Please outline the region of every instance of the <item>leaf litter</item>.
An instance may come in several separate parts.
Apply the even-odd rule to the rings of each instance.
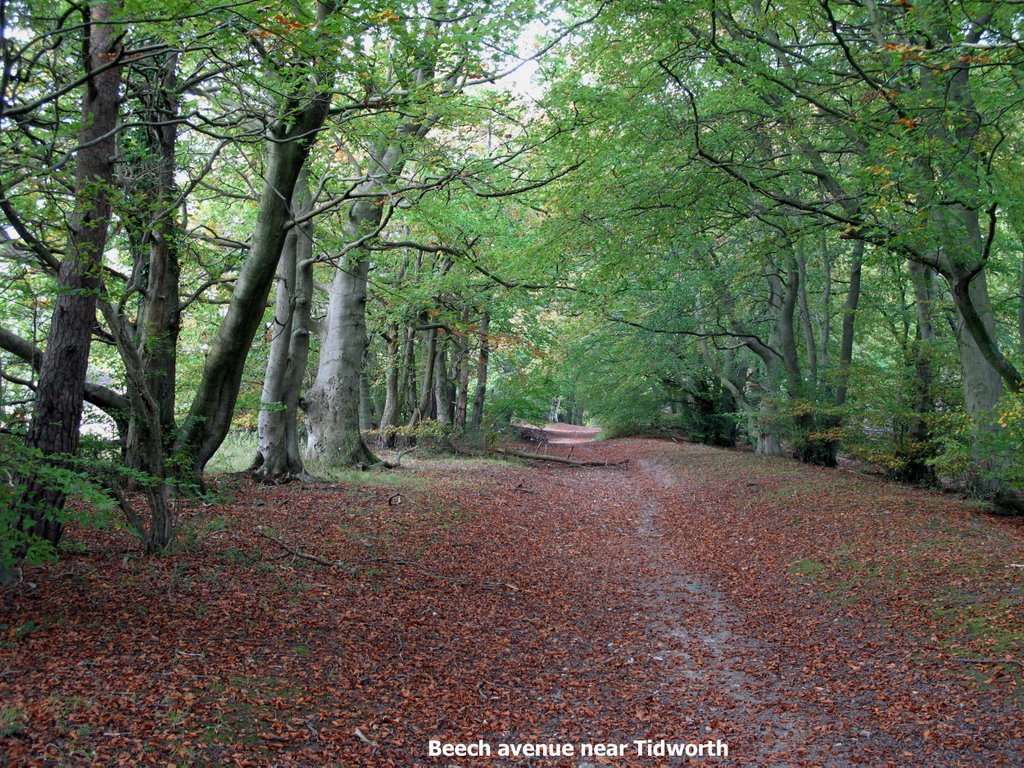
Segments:
[[[242,481],[229,502],[186,510],[184,547],[171,558],[140,558],[126,535],[90,531],[55,567],[26,569],[26,584],[6,596],[0,616],[0,750],[7,765],[344,766],[682,765],[683,758],[638,757],[632,749],[621,758],[427,758],[429,739],[450,743],[629,743],[639,739],[729,743],[729,756],[708,764],[781,766],[1020,765],[1024,746],[1024,617],[1024,527],[1018,522],[987,517],[963,500],[861,476],[675,442],[633,439],[571,445],[574,459],[609,463],[599,467],[421,458],[383,485],[266,486]]]

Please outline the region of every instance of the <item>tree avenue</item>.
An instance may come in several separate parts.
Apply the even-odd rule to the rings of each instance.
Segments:
[[[264,481],[304,480],[344,466],[373,467],[387,448],[482,449],[496,435],[546,420],[600,425],[605,434],[667,434],[830,466],[851,460],[912,482],[956,487],[1012,514],[1022,511],[1024,260],[1020,6],[1009,2],[834,3],[403,0],[385,8],[371,2],[167,2],[157,11],[140,0],[81,4],[0,2],[0,214],[4,220],[0,257],[0,464],[11,480],[0,493],[0,568],[9,580],[20,562],[53,556],[65,524],[102,524],[116,508],[152,554],[173,544],[175,497],[204,493],[204,472],[250,467]]]

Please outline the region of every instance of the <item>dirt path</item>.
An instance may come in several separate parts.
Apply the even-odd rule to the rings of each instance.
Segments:
[[[233,502],[191,520],[195,548],[170,559],[137,559],[123,538],[95,536],[53,568],[28,573],[35,586],[9,598],[0,616],[6,641],[0,646],[0,695],[7,706],[0,747],[10,765],[132,765],[541,766],[677,766],[684,758],[637,753],[636,741],[728,744],[728,757],[706,759],[707,764],[745,766],[1022,765],[1021,679],[1024,534],[1020,525],[978,516],[962,502],[864,478],[671,442],[631,440],[594,443],[576,430],[568,435],[575,457],[630,463],[601,469],[482,461],[422,460],[405,472],[349,486],[286,487],[242,486]],[[552,760],[497,756],[499,744],[573,744],[577,755]],[[491,746],[491,757],[428,757],[429,741]],[[624,744],[622,756],[579,756],[582,744]],[[267,535],[338,567],[327,567],[286,552]]]

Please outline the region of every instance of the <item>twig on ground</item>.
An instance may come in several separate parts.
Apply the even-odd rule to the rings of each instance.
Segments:
[[[339,568],[351,575],[355,572],[352,563],[363,565],[370,564],[388,564],[409,567],[430,578],[454,583],[463,586],[468,586],[488,590],[506,589],[517,593],[520,589],[512,583],[488,582],[477,584],[465,577],[449,576],[435,572],[407,559],[398,557],[380,557],[362,558],[352,561],[332,561],[302,551],[293,547],[285,542],[259,529],[255,532],[260,536],[274,542],[292,556],[332,568]]]
[[[495,453],[514,456],[520,458],[554,462],[576,467],[610,467],[623,466],[629,463],[628,459],[617,462],[605,461],[578,461],[562,457],[508,449],[492,449]]]
[[[273,542],[290,554],[295,557],[306,560],[329,567],[337,567],[350,570],[349,566],[345,563],[341,561],[332,561],[304,552],[293,547],[281,540],[257,528],[256,534]]]
[[[357,726],[354,731],[354,735],[358,737],[362,742],[376,749],[380,746],[378,742],[368,738]]]

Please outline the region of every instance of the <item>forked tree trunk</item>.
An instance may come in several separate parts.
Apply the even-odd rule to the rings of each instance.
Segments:
[[[303,81],[299,91],[281,96],[282,118],[270,127],[264,180],[257,212],[257,221],[248,253],[239,271],[227,313],[207,356],[204,370],[186,421],[175,446],[176,453],[198,474],[213,456],[229,430],[240,386],[246,358],[263,317],[286,235],[291,200],[298,175],[328,115],[331,97],[329,83]],[[316,3],[318,19],[323,20],[334,11],[335,2]]]
[[[278,267],[274,321],[258,421],[258,447],[254,465],[261,478],[298,478],[304,473],[298,434],[298,419],[300,392],[308,358],[310,313],[313,284],[313,224],[309,221],[291,230],[288,234]],[[310,210],[312,204],[306,169],[302,170],[291,201],[294,215],[299,218]]]
[[[433,397],[433,386],[437,345],[437,327],[431,327],[427,331],[424,359],[423,372],[417,404],[410,418],[409,426],[414,427],[424,419],[429,418],[431,410]]]

